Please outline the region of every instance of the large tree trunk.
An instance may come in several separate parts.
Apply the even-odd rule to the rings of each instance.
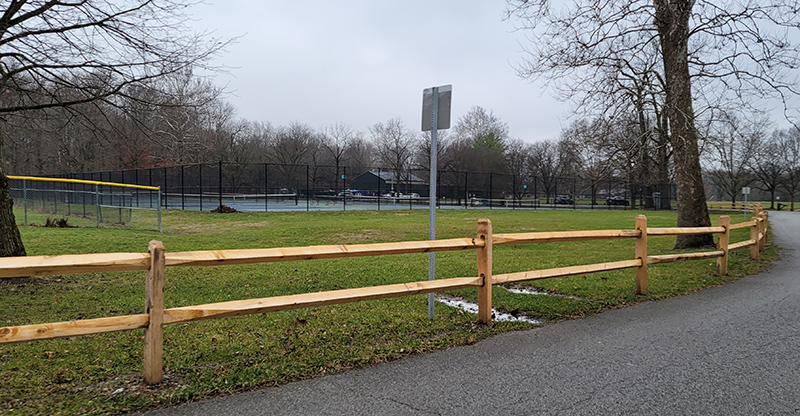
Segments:
[[[25,256],[26,252],[18,229],[13,211],[13,199],[11,195],[8,181],[2,161],[3,130],[0,127],[0,257],[21,256]]]
[[[677,187],[678,226],[683,227],[711,226],[708,213],[699,157],[697,132],[695,128],[688,60],[689,19],[694,0],[654,0],[656,8],[655,20],[661,43],[667,92],[666,97],[666,112],[669,118]],[[686,248],[713,245],[713,238],[711,234],[678,236],[675,248]]]

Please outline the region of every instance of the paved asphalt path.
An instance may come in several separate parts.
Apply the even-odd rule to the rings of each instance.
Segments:
[[[800,414],[800,258],[800,213],[772,212],[771,219],[775,242],[784,248],[780,259],[766,272],[691,295],[611,311],[587,318],[552,324],[534,330],[504,334],[476,344],[302,382],[150,412],[148,416],[167,415],[439,415],[620,414],[721,415]]]

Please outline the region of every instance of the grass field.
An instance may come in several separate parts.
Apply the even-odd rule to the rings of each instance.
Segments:
[[[141,382],[143,330],[0,346],[0,414],[113,414],[158,407],[323,375],[434,350],[473,343],[502,332],[532,328],[532,324],[497,322],[490,326],[476,324],[476,316],[442,305],[436,305],[436,320],[428,321],[426,295],[169,326],[165,326],[165,381],[154,387]],[[422,240],[427,239],[427,211],[378,212],[372,211],[312,213],[299,212],[215,214],[178,211],[164,212],[164,233],[118,228],[94,228],[93,220],[69,219],[77,228],[21,227],[28,255],[43,255],[106,252],[145,252],[150,239],[163,240],[167,251],[270,247]],[[427,279],[427,254],[200,268],[167,268],[165,287],[166,307],[413,281]],[[715,260],[649,266],[649,296],[635,296],[632,269],[535,282],[537,289],[570,296],[519,295],[497,286],[493,292],[494,307],[551,322],[589,315],[639,302],[679,295],[722,283],[761,270],[777,257],[778,249],[770,246],[759,261],[748,261],[746,249],[731,255],[729,277],[714,276]],[[144,272],[125,272],[1,280],[0,317],[3,325],[21,325],[139,313],[144,311]],[[438,215],[438,238],[474,237],[478,217],[491,218],[496,233],[591,229],[633,229],[635,211],[580,211],[442,210]],[[633,258],[633,240],[605,241],[494,247],[494,274]],[[477,273],[475,251],[437,253],[437,278],[473,276]],[[674,226],[675,212],[647,212],[649,227]],[[674,237],[649,237],[650,254],[671,253]],[[454,295],[476,300],[476,290],[452,291]],[[748,230],[736,230],[731,241],[746,240]],[[31,213],[30,221],[42,225],[46,218]]]

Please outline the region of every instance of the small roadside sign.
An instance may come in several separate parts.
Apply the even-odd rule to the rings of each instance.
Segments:
[[[452,92],[452,84],[446,85],[424,89],[423,94],[422,129],[422,131],[431,131],[433,127],[437,129],[450,129],[451,102]],[[433,98],[434,90],[438,91],[438,97],[437,108],[434,109],[434,100]],[[437,110],[437,127],[433,125],[433,111]]]

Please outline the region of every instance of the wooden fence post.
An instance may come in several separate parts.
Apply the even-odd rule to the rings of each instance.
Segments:
[[[479,321],[485,324],[490,324],[492,317],[492,286],[493,282],[492,275],[492,227],[490,219],[479,219],[477,227],[477,239],[483,240],[485,246],[477,248],[478,275],[483,278],[483,286],[478,288],[478,298],[479,310],[478,315]]]
[[[727,275],[728,271],[728,249],[730,238],[730,216],[720,216],[719,218],[718,225],[725,228],[725,232],[719,235],[718,244],[718,249],[724,252],[722,257],[717,258],[717,275],[722,276]]]
[[[750,260],[758,260],[759,254],[759,245],[758,241],[759,227],[759,222],[757,217],[753,217],[751,220],[753,223],[750,228],[750,240],[754,240],[754,244],[750,246]]]
[[[758,217],[759,227],[759,233],[760,237],[758,241],[758,247],[759,251],[765,251],[766,233],[766,219],[763,211],[759,213]]]
[[[647,295],[647,220],[645,215],[637,215],[635,219],[635,229],[640,232],[640,236],[636,238],[635,245],[635,259],[641,259],[642,265],[636,268],[635,277],[636,294],[641,295]]]
[[[148,248],[151,258],[150,268],[146,275],[146,288],[145,313],[149,314],[149,326],[145,329],[144,344],[144,368],[143,372],[145,383],[150,385],[159,383],[162,379],[163,373],[163,329],[164,299],[163,292],[165,269],[165,250],[162,242],[153,240],[149,244]]]

